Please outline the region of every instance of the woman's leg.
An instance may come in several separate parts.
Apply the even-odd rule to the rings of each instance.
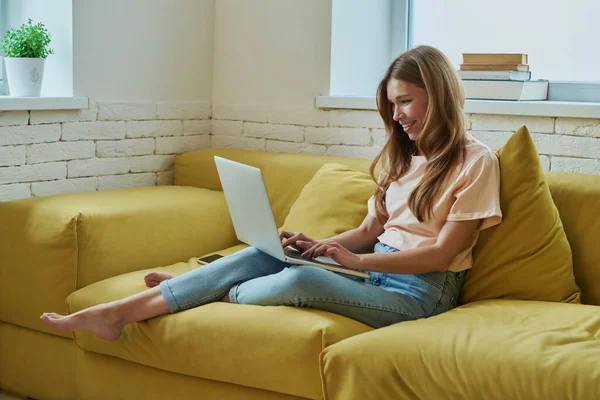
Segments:
[[[231,303],[273,306],[279,305],[314,308],[339,314],[357,320],[375,328],[390,325],[398,322],[422,318],[428,315],[430,311],[421,301],[407,294],[387,290],[379,286],[379,278],[365,279],[358,279],[311,266],[290,266],[279,273],[251,280],[234,286],[229,293]]]
[[[117,301],[101,304],[88,308],[67,316],[62,316],[55,313],[45,313],[39,318],[48,325],[64,332],[70,332],[83,329],[95,332],[102,338],[108,340],[118,340],[122,329],[126,324],[152,318],[169,312],[159,288],[153,288]]]
[[[179,276],[161,282],[160,287],[163,297],[171,313],[177,312],[219,300],[226,296],[234,285],[254,279],[278,273],[290,265],[254,248],[248,248],[239,252],[223,258]]]
[[[105,340],[117,340],[123,327],[129,323],[148,319],[161,315],[180,311],[218,300],[227,294],[232,286],[251,279],[279,272],[289,265],[253,248],[249,248],[171,279],[161,282],[159,286],[123,299],[91,307],[68,316],[63,316],[53,313],[44,313],[40,318],[47,324],[57,329],[68,332],[83,329],[92,330]]]

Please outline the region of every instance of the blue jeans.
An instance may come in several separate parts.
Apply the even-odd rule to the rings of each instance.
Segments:
[[[464,272],[443,271],[421,274],[390,274],[365,271],[371,278],[361,278],[332,272],[317,267],[296,265],[280,261],[254,248],[248,248],[161,283],[161,292],[171,313],[177,312],[216,301],[229,294],[231,303],[271,306],[286,306],[307,307],[328,311],[354,319],[375,328],[381,327],[404,321],[428,317],[444,312],[456,306]],[[379,243],[375,247],[374,252],[394,252],[398,249]]]

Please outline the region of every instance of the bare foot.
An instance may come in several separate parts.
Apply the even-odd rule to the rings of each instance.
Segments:
[[[174,278],[176,276],[175,275],[168,273],[154,272],[150,272],[144,276],[144,280],[146,284],[147,287],[151,288],[156,286],[160,284],[162,281]]]
[[[106,304],[101,304],[78,312],[68,316],[64,316],[54,313],[45,313],[39,318],[46,324],[56,329],[66,332],[70,332],[83,329],[92,331],[105,340],[114,341],[119,339],[123,324],[119,323],[115,312]]]

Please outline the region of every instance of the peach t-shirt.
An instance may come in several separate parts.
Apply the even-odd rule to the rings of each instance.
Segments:
[[[502,218],[499,199],[500,177],[499,161],[495,153],[487,146],[470,135],[467,135],[466,155],[465,162],[453,172],[440,197],[433,207],[433,218],[420,223],[408,206],[408,199],[412,191],[424,175],[426,160],[424,156],[413,156],[411,166],[407,174],[391,184],[386,193],[386,205],[389,218],[384,225],[384,233],[377,238],[382,243],[401,250],[434,245],[445,221],[458,221],[482,219],[479,231],[500,223]],[[475,237],[472,244],[458,255],[451,264],[449,270],[456,272],[472,268],[472,249],[478,237]],[[368,211],[371,216],[376,217],[374,202],[374,195],[368,201]]]

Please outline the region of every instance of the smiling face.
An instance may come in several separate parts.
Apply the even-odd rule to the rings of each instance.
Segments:
[[[393,78],[391,78],[387,84],[387,91],[388,99],[393,108],[393,120],[399,123],[412,141],[416,141],[420,135],[425,122],[425,118],[428,102],[428,96],[426,90],[411,83]]]

